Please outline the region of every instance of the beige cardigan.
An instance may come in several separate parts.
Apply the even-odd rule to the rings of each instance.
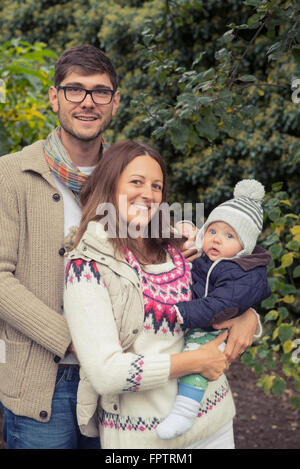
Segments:
[[[51,415],[51,405],[59,359],[63,357],[71,340],[66,321],[60,314],[63,301],[64,273],[64,258],[61,249],[64,245],[64,215],[63,198],[56,187],[43,153],[43,141],[39,141],[16,153],[0,157],[0,339],[4,341],[6,350],[6,363],[0,363],[0,401],[14,413],[27,416],[43,422],[48,421]]]

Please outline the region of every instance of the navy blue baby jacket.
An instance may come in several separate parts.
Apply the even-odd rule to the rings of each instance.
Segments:
[[[213,325],[240,315],[246,311],[249,307],[253,307],[269,296],[271,292],[268,284],[266,272],[266,266],[270,261],[271,258],[268,252],[262,248],[256,247],[251,255],[243,256],[228,260],[224,259],[218,262],[212,267],[213,263],[206,255],[195,260],[193,264],[192,273],[192,300],[187,302],[181,302],[176,304],[183,319],[183,329],[190,328],[202,328],[207,330],[211,330]],[[204,298],[206,287],[208,287],[207,294]]]

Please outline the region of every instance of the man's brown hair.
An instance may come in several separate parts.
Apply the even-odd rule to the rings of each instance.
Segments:
[[[70,48],[62,53],[55,66],[54,83],[55,87],[59,86],[67,75],[73,68],[80,69],[82,74],[87,75],[98,73],[106,73],[109,77],[113,87],[113,90],[116,91],[118,84],[118,78],[113,64],[109,58],[98,48],[92,45],[87,44]]]

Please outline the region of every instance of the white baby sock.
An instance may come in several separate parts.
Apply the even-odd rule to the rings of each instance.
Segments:
[[[163,439],[170,439],[177,436],[181,435],[190,429],[192,426],[196,417],[197,417],[199,409],[199,402],[187,397],[181,395],[177,395],[173,408],[170,414],[157,426],[156,431],[159,437]]]

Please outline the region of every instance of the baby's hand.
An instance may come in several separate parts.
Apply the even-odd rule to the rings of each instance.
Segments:
[[[192,223],[187,222],[183,221],[184,222],[177,222],[175,226],[175,227],[178,232],[178,233],[187,238],[191,241],[195,241],[197,232],[197,230],[196,226]]]
[[[187,241],[183,245],[182,249],[182,253],[185,258],[188,262],[192,262],[197,258],[199,254],[195,244],[196,237],[197,233],[197,229],[195,225],[191,223],[186,222],[178,222],[175,226],[176,230],[183,236],[187,238]]]

